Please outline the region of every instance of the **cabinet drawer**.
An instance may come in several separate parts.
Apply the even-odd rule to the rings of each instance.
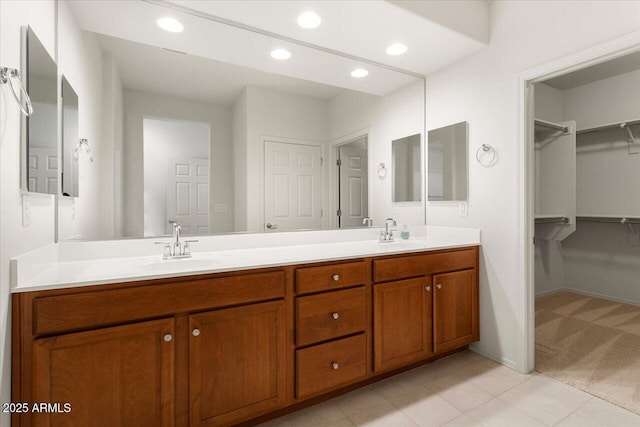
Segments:
[[[45,335],[117,324],[186,312],[255,302],[284,297],[285,279],[284,271],[267,272],[214,278],[109,290],[101,290],[72,294],[38,297],[33,300],[33,335]]]
[[[366,326],[366,294],[364,286],[359,288],[330,292],[322,294],[296,298],[296,342],[298,346],[306,345],[364,331]]]
[[[296,292],[300,294],[309,293],[326,290],[337,289],[355,285],[365,284],[367,278],[367,270],[365,261],[358,261],[318,267],[301,268],[296,270]]]
[[[366,377],[366,338],[365,334],[355,336],[307,348],[296,352],[296,393],[298,398],[309,396],[360,380]]]
[[[467,249],[429,254],[404,256],[373,261],[373,272],[374,282],[382,282],[436,273],[467,269],[476,267],[477,263],[478,249],[476,247]]]

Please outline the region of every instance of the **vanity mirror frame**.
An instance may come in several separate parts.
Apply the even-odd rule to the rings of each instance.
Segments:
[[[60,169],[59,178],[61,184],[60,197],[79,197],[79,159],[77,156],[82,146],[80,140],[78,128],[79,122],[79,96],[73,87],[64,75],[62,75],[60,84],[61,120],[61,131],[60,158],[59,165]],[[67,100],[73,98],[75,101],[75,119],[75,132],[67,138],[68,126],[69,121],[66,112]],[[72,175],[71,182],[71,192],[65,183],[65,175]]]
[[[34,108],[32,113],[28,115],[21,115],[20,172],[20,189],[23,194],[49,196],[58,196],[60,185],[59,150],[59,138],[60,126],[58,116],[58,112],[60,96],[58,82],[58,65],[56,61],[49,53],[31,26],[22,26],[21,31],[21,61],[22,79],[25,90],[29,97]],[[30,149],[32,132],[31,127],[34,119],[38,117],[39,112],[35,105],[38,101],[38,97],[33,96],[33,84],[30,71],[30,47],[31,43],[37,43],[38,49],[47,55],[41,60],[48,62],[54,72],[50,77],[52,81],[55,93],[49,94],[56,100],[52,104],[55,115],[51,123],[55,125],[53,130],[55,151],[55,188],[50,191],[37,191],[29,189],[29,166],[31,150]]]

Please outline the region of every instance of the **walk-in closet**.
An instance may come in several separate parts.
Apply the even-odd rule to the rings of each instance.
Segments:
[[[542,374],[550,376],[640,414],[640,53],[634,53],[538,83],[534,87],[535,111],[535,255],[536,337],[535,369]]]

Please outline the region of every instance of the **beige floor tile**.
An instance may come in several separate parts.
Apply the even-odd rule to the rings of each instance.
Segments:
[[[530,416],[548,425],[554,425],[574,411],[583,404],[592,398],[586,393],[550,378],[542,376],[534,376],[501,395],[499,398],[516,407]]]
[[[414,390],[424,388],[424,381],[414,375],[407,375],[408,372],[384,380],[376,384],[377,388],[385,398],[390,399],[403,395]]]
[[[514,406],[507,403],[497,398],[495,398],[490,401],[466,413],[466,416],[485,427],[537,427],[544,426],[544,424],[522,412]]]
[[[463,412],[474,408],[492,399],[494,396],[471,383],[471,382],[464,380],[455,375],[446,377],[427,384],[427,388],[435,392],[439,396],[450,404]]]
[[[443,425],[443,427],[481,427],[481,425],[465,415],[462,415]]]
[[[296,427],[324,427],[338,421],[345,419],[347,416],[340,409],[334,401],[328,401],[304,409],[300,411],[287,415],[289,426]]]
[[[357,390],[348,394],[332,400],[343,413],[348,417],[361,411],[371,407],[389,402],[374,384],[370,386]]]
[[[479,374],[466,376],[461,376],[461,378],[467,380],[476,386],[493,395],[497,396],[516,386],[529,378],[529,376],[522,374],[505,367],[497,367]]]
[[[415,423],[390,403],[386,402],[363,410],[349,417],[352,422],[357,426],[378,427],[416,427]]]
[[[434,391],[425,388],[421,390],[416,390],[391,400],[394,406],[400,410],[419,426],[424,427],[433,427],[440,426],[463,414],[457,409],[442,398]]]
[[[587,401],[572,413],[557,424],[558,427],[635,427],[640,426],[640,416],[626,410],[594,397]]]
[[[324,427],[355,427],[355,424],[348,418],[344,418],[346,419],[343,419],[327,425]]]

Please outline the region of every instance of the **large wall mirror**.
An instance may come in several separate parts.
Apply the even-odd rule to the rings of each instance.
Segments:
[[[22,176],[23,180],[22,186],[30,192],[50,194],[58,194],[58,157],[57,146],[58,134],[57,130],[58,118],[57,65],[31,27],[25,27],[23,31],[24,68],[26,72],[26,89],[31,100],[33,111],[26,119],[26,127],[23,133],[23,147],[24,156]]]
[[[462,122],[428,131],[428,201],[466,201],[468,196],[468,122]]]
[[[374,66],[273,38],[147,2],[59,2],[59,45],[61,69],[82,100],[79,121],[85,137],[98,122],[103,129],[90,140],[95,162],[79,161],[80,198],[59,203],[59,239],[100,239],[168,235],[173,220],[181,224],[183,234],[290,231],[362,227],[364,217],[372,217],[377,225],[390,215],[408,224],[424,224],[424,204],[395,210],[389,181],[369,176],[373,164],[391,163],[392,141],[403,135],[424,134],[424,79],[412,75]],[[169,33],[155,25],[158,19],[169,14],[183,24],[183,32]],[[359,79],[350,75],[354,68],[367,68],[368,76]],[[276,48],[289,50],[291,58],[278,60]]]
[[[422,186],[423,182],[421,170],[422,164],[421,160],[422,158],[421,135],[417,134],[392,141],[392,176],[393,180],[392,189],[392,198],[394,202],[418,202],[422,200]]]

